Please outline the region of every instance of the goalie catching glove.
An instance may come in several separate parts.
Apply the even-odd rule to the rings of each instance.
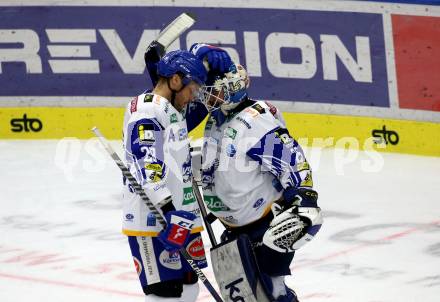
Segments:
[[[286,190],[283,195],[286,201],[284,207],[277,204],[272,204],[272,210],[274,217],[263,237],[263,244],[279,252],[286,253],[293,252],[312,240],[316,233],[320,230],[323,220],[321,210],[317,205],[317,201],[318,195],[316,191],[309,189],[301,188]]]

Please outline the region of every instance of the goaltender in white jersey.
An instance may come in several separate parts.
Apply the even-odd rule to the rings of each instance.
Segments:
[[[317,204],[318,194],[313,188],[312,173],[301,147],[295,139],[291,137],[279,111],[272,105],[263,101],[254,101],[248,97],[249,78],[244,68],[238,64],[232,64],[228,72],[222,77],[215,78],[207,90],[204,102],[210,112],[210,116],[205,128],[202,156],[202,180],[204,200],[207,207],[222,222],[226,229],[222,236],[223,244],[211,252],[211,257],[221,291],[226,301],[263,301],[298,302],[295,291],[285,286],[284,277],[290,274],[290,264],[293,259],[295,251],[311,240],[320,229],[322,222],[321,211]],[[261,275],[260,280],[268,299],[263,299],[254,277],[238,272],[250,269]],[[241,259],[231,266],[223,261],[226,255],[240,255]],[[257,268],[253,265],[248,265],[255,256]],[[245,300],[245,293],[254,293],[250,296]],[[243,281],[245,275],[248,282]]]
[[[249,106],[242,110],[238,109],[236,114],[231,113],[223,124],[218,127],[212,114],[205,127],[203,150],[203,182],[204,186],[203,191],[205,202],[208,208],[225,224],[232,226],[243,226],[259,219],[270,212],[272,203],[280,199],[282,194],[279,182],[272,173],[280,165],[273,163],[273,158],[269,155],[276,145],[269,146],[272,142],[260,141],[274,129],[282,129],[286,127],[281,116],[274,106],[270,107],[265,101],[249,102],[242,103]],[[297,172],[291,174],[287,173],[280,175],[280,179],[284,183],[284,187],[291,186],[312,186],[311,173],[300,147],[291,145],[295,150]],[[263,147],[267,157],[262,153]],[[262,167],[260,161],[264,162]]]

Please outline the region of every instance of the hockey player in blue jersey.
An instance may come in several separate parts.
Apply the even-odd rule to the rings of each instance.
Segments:
[[[206,86],[204,102],[210,112],[205,128],[202,155],[202,180],[204,200],[207,207],[223,224],[226,229],[222,236],[222,240],[230,240],[244,234],[248,236],[251,242],[262,281],[266,289],[267,301],[292,302],[297,301],[296,292],[285,286],[284,278],[291,273],[289,267],[293,259],[295,251],[311,240],[320,229],[322,222],[321,211],[317,204],[318,194],[313,188],[312,173],[301,147],[290,134],[280,113],[273,105],[263,101],[254,101],[248,95],[247,91],[250,81],[245,69],[240,64],[231,64],[229,71],[222,76],[211,79],[211,86]],[[239,299],[238,292],[231,289],[233,282],[227,285],[226,295],[233,301]],[[192,50],[196,55],[204,52],[204,46],[192,46]],[[241,301],[264,301],[258,298]],[[227,269],[220,274],[230,274]]]
[[[200,218],[200,209],[195,201],[191,182],[192,178],[191,161],[188,136],[189,123],[194,127],[197,123],[187,120],[188,107],[199,95],[207,77],[207,72],[202,60],[187,51],[180,50],[167,53],[153,64],[156,78],[155,85],[152,91],[143,93],[136,97],[128,104],[125,112],[123,129],[124,157],[126,165],[155,207],[163,213],[167,222],[167,228],[163,231],[155,217],[124,179],[123,210],[123,233],[127,235],[134,262],[147,302],[174,301],[192,302],[196,300],[198,293],[197,277],[187,262],[182,258],[177,250],[184,246],[188,252],[200,268],[206,267],[205,251],[200,233],[202,229]],[[213,70],[219,66],[230,65],[229,56],[224,57],[224,50],[213,49],[209,52],[219,52],[223,55],[210,55],[206,64]],[[203,119],[203,114],[198,120]]]

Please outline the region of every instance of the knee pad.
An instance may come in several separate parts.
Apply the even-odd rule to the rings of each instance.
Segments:
[[[176,279],[178,280],[173,280],[163,281],[159,283],[156,283],[143,287],[143,290],[146,295],[155,295],[161,297],[172,298],[176,297],[177,298],[181,297],[183,290],[183,283],[181,279]]]

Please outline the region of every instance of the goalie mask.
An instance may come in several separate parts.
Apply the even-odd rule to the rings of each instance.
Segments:
[[[223,78],[219,77],[215,77],[213,85],[208,86],[204,86],[203,97],[201,100],[209,111],[213,113],[217,111],[227,115],[229,111],[233,109],[241,102],[247,98],[247,89],[250,83],[250,80],[246,71],[242,65],[238,64],[232,64],[229,70],[229,72],[225,73]]]

